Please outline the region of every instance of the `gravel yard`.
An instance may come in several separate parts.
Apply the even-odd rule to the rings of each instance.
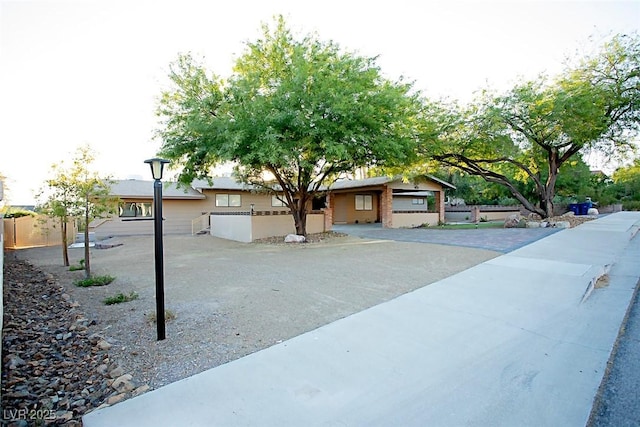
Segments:
[[[86,331],[81,334],[95,346],[103,345],[108,353],[93,349],[99,360],[108,360],[108,366],[101,368],[109,385],[117,378],[107,372],[118,368],[116,374],[131,374],[132,387],[140,392],[159,387],[243,356],[429,284],[499,255],[494,251],[429,244],[371,240],[339,235],[304,244],[238,243],[205,236],[165,236],[165,306],[176,318],[167,322],[167,340],[156,342],[156,327],[151,318],[155,313],[155,290],[153,236],[125,237],[111,240],[109,249],[92,249],[92,267],[95,275],[108,274],[117,277],[114,282],[104,287],[78,288],[71,284],[84,275],[82,271],[73,272],[61,266],[61,248],[37,248],[8,252],[6,256],[27,261],[55,278],[56,285],[75,308],[68,314],[75,316],[67,323],[72,324],[78,316],[85,319]],[[133,301],[115,305],[104,305],[103,300],[120,292],[127,294],[135,291],[140,297]],[[70,262],[77,264],[83,255],[83,249],[73,249]],[[112,401],[131,396],[115,389],[108,394]],[[4,363],[12,349],[4,347],[3,354]],[[97,402],[85,401],[88,411]]]

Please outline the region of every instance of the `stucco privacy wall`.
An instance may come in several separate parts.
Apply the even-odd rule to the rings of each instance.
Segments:
[[[289,213],[285,215],[264,216],[238,215],[211,215],[211,229],[210,234],[216,237],[248,243],[258,239],[274,236],[282,236],[295,233],[295,228],[293,218]],[[323,214],[308,214],[307,219],[307,233],[319,233],[325,231],[325,223]]]
[[[420,226],[426,223],[432,226],[437,225],[439,220],[438,213],[393,213],[392,218],[393,228],[412,228]]]
[[[238,241],[247,243],[252,241],[251,234],[251,215],[211,215],[210,218],[211,229],[210,234],[214,236],[230,240]]]
[[[296,233],[293,218],[290,214],[275,217],[261,216],[256,216],[252,217],[252,239],[254,240],[274,236],[283,236]],[[307,233],[318,233],[326,231],[324,227],[324,214],[307,214]]]

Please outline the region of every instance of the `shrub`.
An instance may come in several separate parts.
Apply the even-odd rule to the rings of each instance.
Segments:
[[[76,271],[83,270],[85,269],[84,264],[85,260],[84,259],[80,259],[79,261],[79,265],[73,265],[69,267],[69,271]]]
[[[175,313],[170,310],[166,309],[165,310],[165,321],[170,321],[175,319],[176,317]],[[155,312],[153,312],[149,314],[145,314],[146,320],[150,323],[156,323],[157,321],[157,316]]]
[[[638,200],[626,200],[622,202],[623,206],[623,210],[628,211],[640,211],[640,201]]]
[[[82,287],[103,286],[107,285],[113,281],[116,278],[111,276],[108,275],[104,276],[97,276],[86,279],[79,280],[73,283],[77,286]]]
[[[103,302],[106,305],[112,305],[121,303],[128,302],[138,299],[139,295],[133,291],[126,295],[121,292],[113,296],[105,298]]]

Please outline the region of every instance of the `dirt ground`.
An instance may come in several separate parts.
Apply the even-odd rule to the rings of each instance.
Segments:
[[[167,323],[167,340],[156,342],[156,325],[149,319],[155,312],[154,242],[152,236],[123,237],[108,242],[119,246],[91,250],[91,264],[95,275],[108,274],[116,277],[115,281],[105,287],[79,288],[72,285],[73,281],[83,277],[83,271],[72,272],[62,266],[61,248],[34,248],[7,252],[7,256],[15,256],[55,275],[90,320],[95,320],[94,331],[107,339],[113,346],[109,351],[139,383],[146,383],[155,388],[238,358],[429,284],[500,255],[493,251],[431,244],[373,240],[342,236],[310,244],[275,245],[264,243],[245,244],[203,235],[199,236],[164,236],[165,305],[176,317]],[[140,298],[130,302],[108,306],[103,304],[104,298],[120,293],[136,292]],[[83,256],[83,249],[70,249],[71,263],[76,265]]]

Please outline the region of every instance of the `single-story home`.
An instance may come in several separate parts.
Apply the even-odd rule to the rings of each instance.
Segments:
[[[281,196],[265,193],[229,177],[214,177],[211,182],[204,180],[196,180],[189,186],[181,186],[172,182],[163,182],[163,230],[165,234],[192,234],[209,232],[214,236],[246,242],[250,242],[260,238],[284,235],[295,232],[293,219]],[[381,177],[358,180],[340,180],[323,189],[322,196],[310,202],[307,220],[307,233],[315,233],[331,230],[333,224],[381,223],[382,227],[414,227],[427,223],[433,225],[444,220],[444,188],[456,188],[430,175],[424,175],[408,183],[398,177]],[[111,195],[119,199],[118,212],[112,216],[94,221],[90,226],[98,238],[121,235],[153,234],[153,181],[121,180],[111,184]]]
[[[430,175],[425,175],[415,178],[411,181],[406,181],[399,177],[377,177],[358,180],[340,180],[329,186],[327,195],[329,212],[333,224],[381,223],[384,228],[392,228],[415,227],[425,224],[436,225],[440,222],[444,222],[444,213],[445,201],[444,190],[448,188],[455,189],[453,185]]]

